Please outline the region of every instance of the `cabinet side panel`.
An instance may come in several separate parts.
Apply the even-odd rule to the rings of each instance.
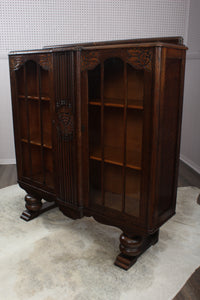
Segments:
[[[173,57],[172,55],[168,56],[166,52],[166,56],[164,72],[162,79],[163,87],[160,105],[159,137],[158,166],[158,199],[156,212],[157,222],[160,224],[166,221],[169,217],[173,215],[175,211],[175,204],[178,172],[177,172],[179,152],[180,136],[180,131],[182,104],[182,92],[183,66],[182,59]]]
[[[57,200],[64,204],[76,205],[77,203],[76,191],[75,186],[76,186],[75,149],[75,132],[74,123],[75,114],[74,91],[74,67],[73,52],[60,52],[55,54],[54,59],[54,72],[55,94],[55,110],[56,150],[56,159],[57,181],[56,187],[57,193]]]
[[[10,79],[11,90],[12,104],[13,127],[14,129],[15,149],[16,157],[17,170],[18,176],[18,180],[21,179],[22,175],[22,161],[20,145],[20,141],[19,122],[19,115],[17,99],[17,86],[16,73],[14,68],[15,64],[16,56],[9,56]],[[21,56],[19,56],[18,60],[21,59]]]

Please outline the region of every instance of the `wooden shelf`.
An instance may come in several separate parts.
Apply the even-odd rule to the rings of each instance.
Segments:
[[[27,97],[24,95],[19,95],[18,98],[21,99],[26,99],[27,98],[29,100],[40,100],[40,97],[36,96],[27,96]],[[41,99],[43,101],[50,101],[50,98],[45,96],[46,97],[42,96]]]
[[[121,98],[119,102],[119,99],[104,99],[104,106],[107,107],[114,107],[123,108],[126,106],[123,104],[124,100],[122,99]],[[128,101],[127,108],[139,110],[143,110],[144,108],[142,104],[141,106],[142,101],[140,100],[128,99]],[[97,101],[93,100],[89,101],[89,105],[96,106],[101,106],[102,104],[100,100],[98,99]],[[106,101],[109,100],[108,102]],[[114,101],[117,100],[116,102]],[[117,103],[118,102],[120,103]]]
[[[43,145],[38,141],[32,139],[31,141],[30,139],[30,143],[31,145],[40,146],[40,147],[43,146],[43,147],[51,150],[52,148],[52,146],[47,144],[43,144]],[[28,144],[28,140],[27,139],[23,139],[22,137],[21,142]]]
[[[125,165],[122,163],[106,159],[104,159],[104,162],[109,164],[113,164],[114,165],[123,167]],[[141,167],[139,166],[128,164],[126,164],[125,167],[128,168],[135,170],[141,171]],[[92,156],[92,154],[89,158],[92,160],[100,161],[101,163],[102,159],[101,157]]]
[[[125,165],[122,163],[106,159],[104,159],[104,162],[107,163],[112,164],[114,165],[123,167]],[[128,168],[135,170],[141,171],[143,169],[139,166],[128,164],[126,164],[125,167]],[[90,156],[90,158],[91,160],[102,161],[102,158],[93,156]]]
[[[135,105],[129,105],[128,103],[127,108],[130,109],[143,110],[144,110],[144,107],[143,106]]]
[[[118,148],[111,147],[109,146],[105,146],[104,149],[104,162],[119,166],[124,166],[123,160],[122,149],[118,147]],[[140,165],[140,154],[138,151],[134,150],[130,150],[126,151],[126,156],[128,157],[128,161],[126,162],[125,167],[136,170],[140,170],[142,169]],[[100,161],[102,161],[101,152],[101,148],[96,146],[92,149],[91,149],[89,158],[93,160]]]
[[[98,101],[92,100],[94,101],[89,101],[89,105],[100,106],[101,106],[101,103],[99,99]]]
[[[115,105],[120,107],[124,107],[124,99],[122,98],[104,98],[104,105],[107,106],[111,106]]]

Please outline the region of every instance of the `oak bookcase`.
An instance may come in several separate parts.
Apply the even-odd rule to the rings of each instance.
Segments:
[[[41,213],[57,205],[64,214],[74,219],[92,215],[98,222],[119,227],[123,232],[120,238],[120,253],[114,263],[127,270],[147,248],[158,241],[159,227],[175,213],[182,108],[185,56],[186,49],[180,37],[172,38],[162,38],[105,42],[83,44],[52,46],[37,50],[9,53],[16,154],[19,185],[26,190],[26,208],[21,217],[27,221],[36,217]]]

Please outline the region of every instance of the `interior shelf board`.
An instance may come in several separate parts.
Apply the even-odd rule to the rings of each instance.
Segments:
[[[119,166],[123,167],[123,163],[121,162],[114,161],[109,159],[104,159],[104,162],[107,163]]]
[[[107,163],[123,167],[125,165],[121,162],[119,162],[108,159],[104,159],[104,162]],[[128,168],[136,170],[141,171],[141,167],[139,166],[128,164],[126,164],[125,167]],[[102,161],[102,158],[97,156],[92,155],[91,154],[89,158],[92,160],[101,161]]]
[[[42,146],[42,144],[40,142],[32,140],[30,140],[30,143],[31,145]],[[43,147],[48,149],[52,149],[52,146],[51,145],[43,144]],[[22,137],[21,142],[26,143],[28,143],[28,140],[23,138]]]
[[[104,99],[104,106],[109,107],[116,107],[123,108],[126,106],[122,103],[117,103],[117,100],[115,103],[115,99],[109,99],[109,101],[106,100],[108,99]],[[137,104],[137,101],[139,100],[131,100],[132,103],[136,102],[135,104],[128,104],[127,107],[131,109],[143,110],[144,109],[143,105],[141,105]],[[92,100],[94,101],[89,101],[89,105],[97,106],[101,106],[101,104],[102,104],[100,100],[96,101]],[[120,102],[124,102],[124,101],[122,98]]]
[[[145,108],[143,106],[135,105],[127,105],[128,108],[133,109],[142,110]]]
[[[123,164],[124,163],[115,161],[108,159],[104,159],[105,164],[106,163],[109,163],[114,165],[123,166]],[[102,158],[97,156],[91,155],[90,154],[90,159],[98,161],[102,161]]]
[[[21,99],[26,99],[26,98],[30,100],[40,100],[40,97],[36,96],[27,96],[27,97],[24,95],[19,95],[18,98]],[[41,100],[44,101],[50,101],[50,98],[46,96],[41,96]]]
[[[100,161],[102,161],[101,157],[97,157],[97,156],[90,155],[90,159]]]
[[[101,106],[101,102],[91,101],[89,101],[89,105]]]
[[[131,168],[132,169],[141,171],[143,169],[139,166],[128,164],[126,164],[126,168]]]
[[[124,106],[124,104],[110,103],[104,102],[104,106],[111,107],[116,107],[123,108]]]

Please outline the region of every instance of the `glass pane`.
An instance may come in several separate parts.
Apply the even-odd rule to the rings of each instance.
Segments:
[[[130,165],[136,167],[141,167],[142,148],[142,144],[143,118],[143,112],[141,111],[136,111],[128,108],[127,113],[127,131],[126,152],[126,161],[127,165]]]
[[[101,205],[102,203],[101,184],[101,162],[96,161],[94,160],[90,160],[89,179],[90,177],[90,201],[92,204],[96,204]]]
[[[101,111],[100,107],[94,106],[89,106],[89,155],[92,156],[96,157],[101,158]]]
[[[32,170],[32,176],[33,180],[37,181],[38,182],[43,183],[43,175],[42,160],[41,151],[41,147],[36,145],[30,145],[31,150],[31,154]]]
[[[104,169],[104,192],[105,202],[105,206],[116,210],[121,211],[122,207],[122,194],[123,190],[122,183],[122,167],[117,166],[109,164],[105,164]]]
[[[49,97],[50,95],[50,89],[49,76],[49,72],[40,67],[41,83],[41,97]]]
[[[113,162],[123,163],[123,113],[123,109],[119,108],[117,108],[105,107],[104,112],[104,159]]]
[[[118,58],[111,58],[107,60],[106,60],[104,64],[104,103],[120,104],[124,104],[124,64],[122,60]]]
[[[22,168],[23,176],[28,177],[32,176],[31,175],[30,159],[29,154],[29,147],[27,143],[22,142],[21,144],[22,150]]]
[[[26,76],[27,94],[29,96],[38,96],[38,88],[37,71],[37,67],[36,63],[32,61],[28,61],[26,64]]]
[[[16,71],[17,85],[18,97],[19,95],[21,96],[25,96],[25,92],[24,77],[24,66],[23,66],[18,70]]]
[[[53,164],[52,151],[48,149],[43,149],[44,153],[44,161],[45,177],[45,184],[50,187],[52,188],[54,187],[53,168]]]
[[[126,175],[125,194],[125,212],[136,217],[139,217],[140,211],[140,172],[127,168],[126,169]]]
[[[136,70],[128,64],[127,65],[127,88],[128,106],[130,106],[143,107],[144,89],[144,71],[142,70]]]
[[[92,70],[88,71],[88,88],[89,98],[89,102],[100,102],[101,100],[101,69],[99,64],[94,70]]]
[[[19,103],[19,107],[20,123],[20,130],[21,138],[25,140],[29,139],[28,138],[28,129],[27,114],[26,103],[25,99],[18,99]]]
[[[30,141],[34,142],[35,143],[41,144],[40,126],[40,118],[39,101],[37,100],[28,100],[29,121],[30,135]]]

